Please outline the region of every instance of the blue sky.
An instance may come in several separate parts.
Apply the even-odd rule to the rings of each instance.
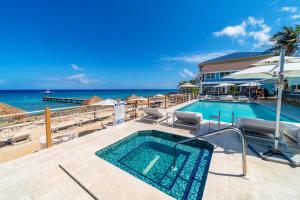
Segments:
[[[0,35],[0,89],[90,89],[175,88],[178,81],[191,78],[197,73],[197,63],[218,56],[235,51],[263,51],[270,45],[268,38],[282,26],[300,23],[300,0],[294,0],[262,0],[241,1],[235,0],[204,1],[194,0],[185,1],[179,0],[126,0],[119,0],[103,1],[99,0],[79,1],[54,0],[18,1],[0,1],[0,22],[1,26]]]

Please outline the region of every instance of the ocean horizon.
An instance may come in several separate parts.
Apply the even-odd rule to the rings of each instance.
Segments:
[[[81,98],[86,99],[92,96],[98,96],[104,99],[110,98],[115,99],[120,99],[124,100],[129,96],[134,94],[140,96],[149,97],[158,94],[165,94],[178,91],[175,89],[54,89],[50,91],[54,93],[46,96],[60,97],[63,98]],[[56,108],[68,107],[78,105],[78,104],[67,103],[55,102],[45,102],[41,99],[46,95],[41,93],[45,90],[39,89],[23,89],[21,90],[0,90],[0,102],[2,102],[16,107],[28,112],[33,111],[41,110],[45,108],[45,107]]]

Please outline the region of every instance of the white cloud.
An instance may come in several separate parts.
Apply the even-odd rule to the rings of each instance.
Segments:
[[[183,72],[179,72],[179,74],[182,78],[186,78],[188,76]]]
[[[87,85],[89,85],[97,82],[97,80],[92,78],[87,77],[85,74],[74,74],[76,75],[72,75],[65,78],[66,80],[73,81],[77,81],[82,84]]]
[[[72,69],[76,71],[83,71],[84,69],[79,67],[79,66],[75,64],[71,64]]]
[[[196,74],[188,69],[186,68],[184,68],[184,73],[189,76],[192,77],[196,77]]]
[[[295,14],[297,15],[292,15],[290,18],[294,20],[300,19],[300,14]]]
[[[270,37],[271,27],[265,23],[263,18],[256,18],[252,16],[248,16],[247,20],[242,21],[240,25],[234,26],[227,26],[220,31],[212,33],[217,37],[222,36],[227,36],[236,39],[239,44],[243,45],[249,42],[246,41],[248,40],[253,40],[253,45],[255,48],[264,46],[268,46],[272,44],[269,40]]]
[[[264,19],[261,18],[257,19],[252,16],[249,16],[248,19],[248,23],[252,26],[254,26],[259,25],[259,26],[264,24]]]
[[[281,18],[278,18],[275,22],[276,24],[280,24],[281,22]]]
[[[187,78],[188,77],[195,78],[196,77],[196,73],[193,72],[186,68],[184,68],[183,71],[180,71],[179,74],[182,78]]]
[[[211,59],[218,57],[234,52],[235,51],[229,50],[225,51],[216,52],[206,53],[202,53],[186,55],[178,56],[168,56],[161,58],[161,60],[166,61],[176,61],[188,63],[198,63]]]
[[[286,7],[282,7],[280,10],[283,12],[296,13],[298,9],[297,7],[293,6],[284,6]]]
[[[246,23],[244,22],[241,23],[241,24],[233,26],[228,26],[222,29],[221,31],[215,32],[213,34],[218,37],[221,36],[225,36],[234,37],[236,38],[240,36],[245,36],[246,34],[246,30],[245,32],[246,27]]]

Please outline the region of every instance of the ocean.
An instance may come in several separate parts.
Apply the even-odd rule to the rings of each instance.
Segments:
[[[78,105],[78,104],[63,103],[55,102],[46,102],[42,101],[42,97],[46,95],[40,93],[44,90],[0,90],[0,102],[6,103],[10,105],[14,106],[26,111],[31,111],[42,110],[46,107],[55,108],[68,107]],[[51,90],[52,94],[47,96],[57,97],[72,98],[81,98],[86,99],[90,97],[95,95],[100,97],[104,99],[109,98],[116,99],[121,98],[123,101],[127,97],[133,94],[140,96],[148,97],[157,94],[166,94],[171,92],[175,92],[178,90],[172,89],[165,90],[160,89],[154,90],[155,89],[150,90],[131,89],[133,90]]]

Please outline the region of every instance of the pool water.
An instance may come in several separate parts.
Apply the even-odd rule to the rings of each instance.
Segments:
[[[203,114],[203,118],[208,120],[210,115],[218,115],[220,110],[221,116],[221,122],[232,122],[232,111],[234,114],[235,119],[238,117],[256,118],[261,119],[275,121],[276,119],[276,112],[256,103],[229,102],[207,101],[200,100],[178,110],[183,111],[198,112]],[[281,115],[281,121],[293,122],[297,122],[297,121],[282,114]]]
[[[109,162],[125,171],[149,184],[171,196],[177,199],[201,199],[203,194],[213,149],[213,145],[201,140],[194,140],[184,144],[177,145],[175,152],[176,162],[175,160],[176,171],[173,167],[173,147],[177,142],[188,138],[168,133],[152,130],[147,131],[140,131],[129,136],[103,149],[96,152],[97,156]]]

